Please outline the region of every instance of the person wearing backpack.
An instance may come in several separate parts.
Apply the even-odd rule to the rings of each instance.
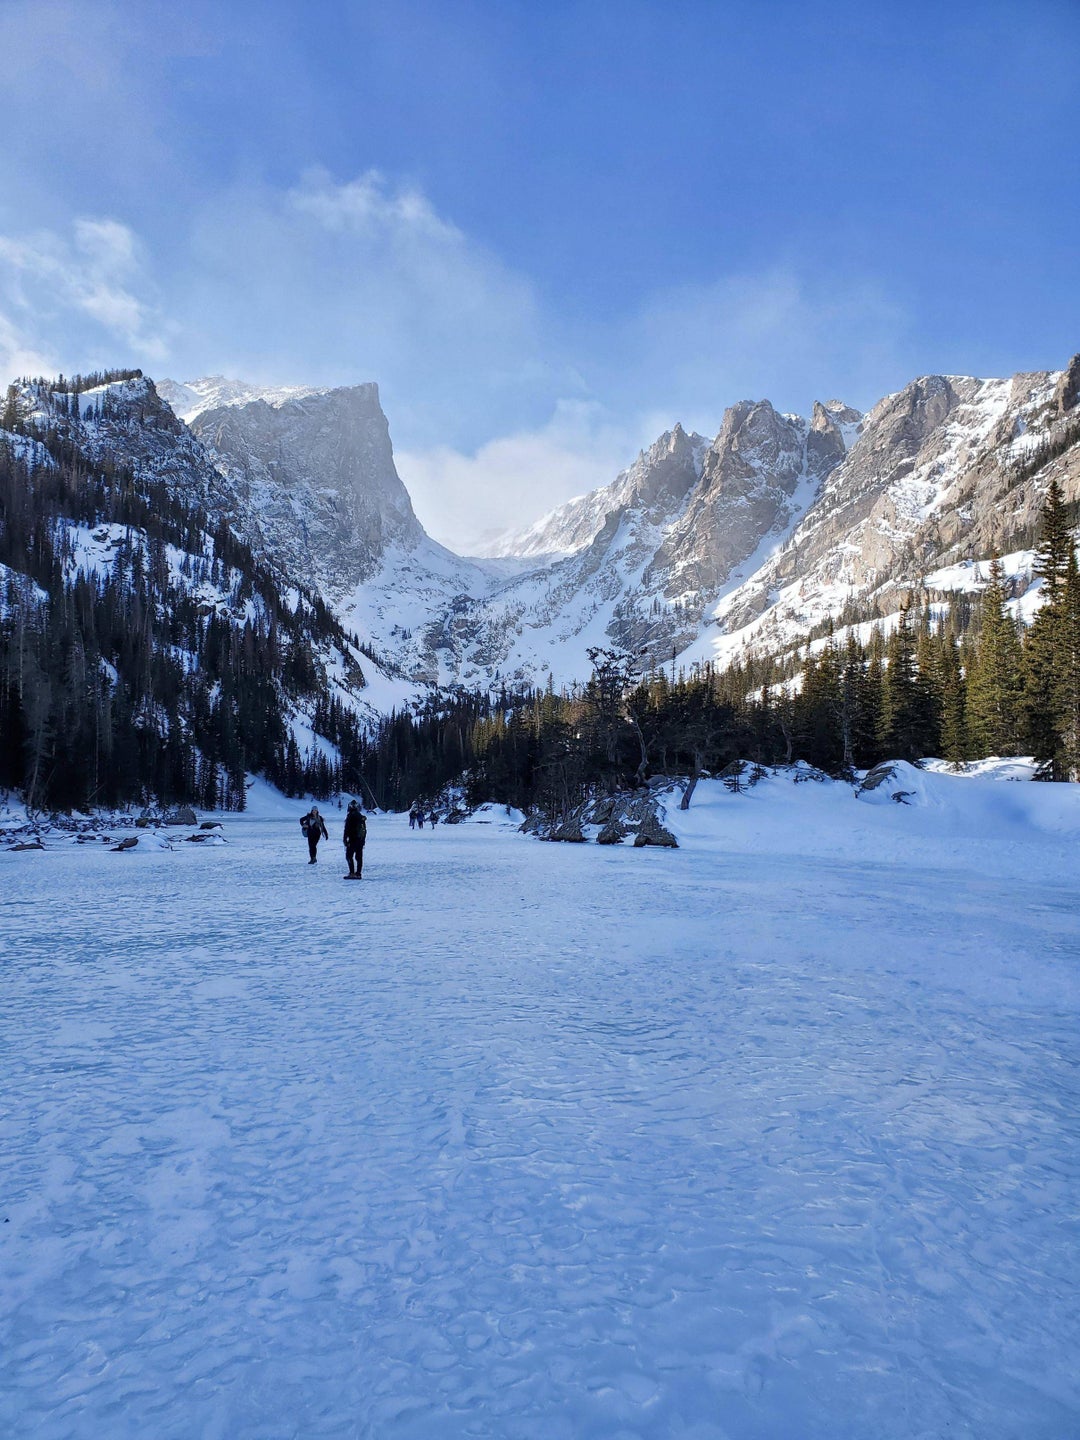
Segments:
[[[330,839],[325,823],[317,807],[313,804],[311,811],[301,819],[300,824],[302,832],[307,839],[309,851],[309,864],[317,864],[317,849],[320,839]]]
[[[344,843],[349,872],[345,878],[362,878],[363,852],[366,841],[367,828],[366,819],[357,801],[353,799],[349,804],[344,826]]]

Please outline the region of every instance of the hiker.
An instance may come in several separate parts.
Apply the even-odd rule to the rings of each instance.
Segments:
[[[415,830],[417,823],[418,813],[415,801],[409,811],[409,822],[410,830]]]
[[[366,819],[357,801],[353,799],[349,804],[344,826],[344,843],[349,872],[347,878],[362,878],[363,852],[366,839],[367,828]]]
[[[301,819],[300,824],[302,832],[307,837],[309,852],[309,864],[317,864],[317,847],[320,839],[330,839],[325,823],[317,807],[313,804],[311,811]]]
[[[422,831],[424,827],[424,811],[417,805],[417,826]]]
[[[429,816],[429,822],[432,829],[436,827],[439,818],[437,812],[433,810]]]

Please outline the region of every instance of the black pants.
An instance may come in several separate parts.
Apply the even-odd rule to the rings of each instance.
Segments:
[[[317,858],[317,847],[319,842],[320,836],[317,832],[312,831],[307,836],[310,860],[314,862]]]
[[[362,875],[364,844],[346,843],[345,850],[350,874]]]

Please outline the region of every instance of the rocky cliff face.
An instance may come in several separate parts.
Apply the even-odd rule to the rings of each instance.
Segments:
[[[255,549],[271,555],[287,570],[320,586],[331,600],[339,598],[360,582],[375,574],[389,545],[414,546],[424,535],[396,469],[387,424],[374,383],[327,391],[288,395],[271,403],[260,398],[203,409],[191,418],[190,427],[209,452],[226,482],[229,495],[228,520]]]
[[[1069,499],[1080,498],[1080,428],[1074,407],[1061,406],[1070,393],[1069,371],[1017,375],[1010,380],[980,380],[967,377],[924,376],[873,407],[851,452],[833,469],[815,502],[782,548],[739,588],[721,600],[711,617],[718,631],[742,644],[765,647],[788,642],[853,601],[888,611],[933,568],[1006,549],[1036,523],[1051,473],[1056,473]],[[717,654],[731,653],[732,645],[716,642]]]

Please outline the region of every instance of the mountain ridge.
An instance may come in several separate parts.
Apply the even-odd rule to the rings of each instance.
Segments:
[[[783,649],[853,606],[886,615],[938,569],[1001,549],[1033,523],[1051,473],[1058,475],[1068,500],[1080,499],[1080,435],[1076,435],[1079,358],[1064,368],[987,381],[965,376],[921,376],[881,400],[864,415],[836,400],[815,403],[809,418],[780,413],[767,399],[730,405],[714,440],[673,425],[608,484],[523,528],[518,554],[496,558],[455,555],[426,534],[395,467],[389,425],[374,385],[260,388],[218,376],[118,393],[82,440],[95,463],[112,457],[184,487],[282,577],[314,587],[375,658],[372,689],[384,709],[418,697],[432,686],[571,683],[587,676],[591,646],[628,649],[647,667],[682,655],[685,663],[724,660],[749,651]],[[183,423],[166,399],[171,394],[191,418]]]

